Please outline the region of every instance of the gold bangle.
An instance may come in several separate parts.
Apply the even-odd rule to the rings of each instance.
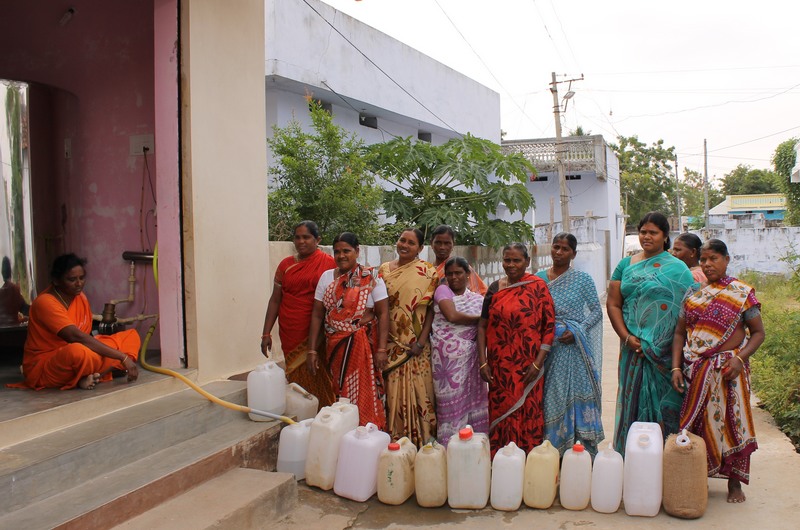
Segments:
[[[538,371],[540,371],[540,369],[536,364],[534,360],[532,363],[532,366]]]
[[[487,366],[488,364],[488,362],[485,362],[479,366],[479,370],[480,370]]]
[[[675,367],[671,369],[671,372],[679,371],[682,369],[678,367]]]
[[[271,338],[271,334],[269,333],[264,333],[266,334],[262,334],[261,338],[263,339],[267,338]]]
[[[623,345],[628,346],[629,339],[633,335],[629,333],[626,338]]]
[[[734,354],[734,355],[741,363],[743,368],[745,366],[745,362],[738,354]]]
[[[125,362],[129,357],[127,355],[123,354],[123,358],[120,361],[124,367]]]
[[[312,354],[310,353],[317,354],[319,353],[315,350],[307,350],[307,354]]]

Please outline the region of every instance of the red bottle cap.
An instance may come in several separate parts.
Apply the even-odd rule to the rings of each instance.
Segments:
[[[462,440],[469,440],[471,439],[473,435],[473,431],[471,427],[466,427],[459,430],[459,439]]]
[[[573,445],[573,452],[582,452],[586,449],[585,448],[582,444],[578,443],[577,443]]]
[[[393,451],[399,451],[400,449],[400,444],[395,442],[393,442],[388,445],[388,450]]]

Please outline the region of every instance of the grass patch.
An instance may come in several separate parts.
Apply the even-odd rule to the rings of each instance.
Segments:
[[[753,389],[765,408],[774,418],[780,429],[790,437],[796,448],[800,449],[800,342],[797,337],[800,326],[800,282],[796,267],[793,277],[788,280],[783,277],[767,276],[750,273],[743,275],[742,280],[755,287],[757,296],[762,305],[762,317],[765,326],[766,338],[764,343],[752,358],[751,364]]]

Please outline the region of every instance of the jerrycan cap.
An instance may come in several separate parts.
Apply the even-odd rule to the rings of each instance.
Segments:
[[[462,440],[466,441],[471,439],[473,435],[473,430],[471,426],[467,426],[459,430],[459,439]]]
[[[681,434],[676,438],[676,445],[681,446],[686,446],[691,444],[691,441],[687,434],[687,429],[683,429]]]
[[[638,438],[638,445],[641,447],[648,447],[650,444],[650,436],[647,434],[640,434]]]
[[[585,448],[580,442],[576,442],[573,446],[572,448],[573,452],[581,453],[582,452],[586,449]]]
[[[395,442],[393,442],[388,444],[388,450],[391,451],[399,451],[400,449],[400,444]]]

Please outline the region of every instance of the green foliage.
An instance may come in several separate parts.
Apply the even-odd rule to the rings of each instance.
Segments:
[[[458,233],[458,244],[480,244],[497,247],[516,240],[533,241],[533,229],[524,221],[508,222],[492,218],[502,203],[511,213],[520,212],[524,214],[534,206],[534,200],[524,184],[534,171],[532,164],[520,154],[504,155],[499,145],[467,134],[464,138],[451,139],[446,144],[438,146],[404,137],[367,147],[372,170],[389,185],[383,196],[383,205],[386,215],[395,219],[395,228],[410,226],[420,227],[427,238],[432,228],[440,224],[449,224]]]
[[[675,158],[675,147],[664,147],[664,140],[658,140],[649,147],[636,136],[627,137],[618,136],[618,144],[609,145],[619,158],[621,181],[621,202],[624,208],[627,203],[628,225],[635,225],[648,211],[659,211],[667,215],[676,214],[675,199],[675,178],[673,162]]]
[[[376,185],[373,177],[366,169],[367,160],[364,156],[363,143],[357,136],[334,124],[333,118],[318,102],[308,100],[313,133],[304,132],[299,122],[294,120],[285,127],[273,127],[273,138],[267,141],[276,162],[269,170],[272,180],[269,193],[269,231],[271,240],[292,240],[292,228],[305,218],[318,224],[323,243],[330,244],[335,236],[344,231],[354,232],[364,244],[376,243],[379,238],[378,214],[381,200],[381,189]]]
[[[784,221],[785,225],[796,226],[800,225],[800,183],[790,183],[791,172],[796,162],[796,157],[795,146],[798,142],[798,138],[792,138],[781,143],[776,149],[772,161],[774,166],[775,172],[779,174],[781,178],[781,190],[786,195],[787,201],[787,209]]]
[[[579,124],[574,130],[570,130],[569,132],[569,136],[587,136],[592,134],[591,131],[584,131],[583,127]]]
[[[684,169],[684,177],[680,184],[681,193],[682,211],[683,215],[695,218],[690,224],[690,228],[695,229],[704,227],[704,216],[705,204],[703,175],[696,171],[688,169]],[[709,209],[714,207],[724,200],[724,195],[711,181],[709,184]]]
[[[772,171],[760,169],[752,169],[750,165],[740,164],[733,170],[724,176],[722,186],[722,191],[723,195],[737,195],[758,194],[781,193],[780,175]]]
[[[796,446],[800,448],[800,352],[797,347],[797,331],[800,326],[800,256],[793,245],[782,260],[789,263],[792,273],[789,283],[782,277],[761,277],[751,274],[743,280],[757,288],[759,299],[762,303],[762,317],[766,332],[765,341],[752,358],[752,380],[753,388],[766,409],[774,418],[779,427],[792,439]]]

